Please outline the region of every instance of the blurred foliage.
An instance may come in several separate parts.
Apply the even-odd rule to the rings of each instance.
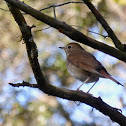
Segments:
[[[35,89],[27,88],[14,88],[8,85],[9,82],[14,82],[12,83],[20,82],[24,80],[32,83],[36,83],[28,60],[26,52],[25,45],[21,39],[21,34],[18,27],[9,11],[5,2],[0,0],[0,34],[1,38],[0,43],[0,105],[0,125],[3,126],[60,126],[60,125],[64,126],[77,125],[93,126],[98,125],[102,126],[109,125],[116,125],[114,122],[114,124],[107,118],[97,112],[92,112],[92,108],[86,109],[86,105],[80,108],[79,117],[77,113],[79,108],[74,102],[63,100],[49,96],[45,95],[41,92]],[[63,46],[72,41],[71,40],[53,28],[45,29],[49,26],[41,22],[26,14],[24,14],[25,19],[30,26],[35,25],[36,27],[32,29],[33,35],[38,47],[39,55],[39,60],[41,67],[46,79],[52,84],[57,86],[64,87],[72,89],[77,89],[76,85],[73,78],[69,75],[66,69],[65,62],[65,53],[57,47]],[[88,30],[93,31],[99,33],[103,35],[107,35],[107,34],[87,7],[86,5],[82,4],[69,4],[64,6],[58,7],[56,9],[56,15],[58,20],[64,21],[70,25],[77,25],[73,27],[84,33],[84,34],[101,41],[109,45],[113,46],[110,38],[105,39],[101,36],[87,31]],[[92,0],[93,3],[97,8],[122,42],[125,43],[126,39],[126,1],[124,0]],[[91,48],[90,47],[84,46],[85,49],[95,55],[104,65],[112,75],[118,76],[122,83],[126,82],[126,65],[122,62],[110,57]],[[57,0],[52,1],[48,0],[44,1],[38,0],[25,0],[24,2],[34,8],[38,10],[44,8],[53,4],[59,4],[68,1],[66,0],[59,1]],[[118,98],[120,102],[122,108],[126,108],[125,93],[124,89],[123,92]],[[50,16],[54,16],[52,8],[42,11],[42,12]],[[118,10],[122,12],[121,15],[113,10]],[[108,2],[112,2],[110,3],[114,6],[110,6]],[[85,28],[83,29],[76,26],[78,26]],[[103,125],[103,119],[105,123]]]

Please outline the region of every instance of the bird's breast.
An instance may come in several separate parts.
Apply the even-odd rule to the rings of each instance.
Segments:
[[[67,60],[66,63],[67,70],[70,75],[76,79],[77,79],[83,82],[89,77],[90,77],[89,81],[86,83],[95,82],[97,80],[98,80],[99,77],[96,75],[82,69],[78,67],[76,67],[76,66],[72,64]]]
[[[88,76],[88,72],[81,69],[70,63],[69,62],[68,60],[66,63],[66,65],[68,73],[76,79],[80,79],[78,80],[82,81],[86,80]]]

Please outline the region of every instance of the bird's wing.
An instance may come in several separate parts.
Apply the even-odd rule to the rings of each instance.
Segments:
[[[85,53],[83,55],[81,51],[80,55],[79,52],[76,54],[68,55],[67,59],[69,62],[77,67],[92,73],[98,74],[102,76],[101,72],[100,71],[102,70],[106,72],[108,75],[108,72],[106,70],[99,61],[97,61],[95,57],[91,54],[87,52],[83,52]]]

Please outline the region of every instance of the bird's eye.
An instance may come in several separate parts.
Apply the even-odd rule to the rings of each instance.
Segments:
[[[72,46],[68,46],[68,49],[72,48],[70,47]]]

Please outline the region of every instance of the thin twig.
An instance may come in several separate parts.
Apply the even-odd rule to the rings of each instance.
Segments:
[[[45,27],[47,28],[40,29],[32,32],[36,32],[49,29],[50,28],[52,27]]]
[[[17,84],[9,83],[9,84],[14,87],[18,87],[23,86],[24,87],[25,86],[29,87],[38,88],[38,84],[31,84],[28,82],[23,81],[22,83],[15,83]]]
[[[9,12],[11,11],[1,8],[0,9],[1,10]]]
[[[107,36],[109,35],[103,35],[99,33],[88,30],[80,26],[74,25],[69,25],[72,26],[77,27],[85,30],[92,33],[97,34],[105,38],[109,37]]]
[[[53,7],[59,7],[67,4],[74,3],[78,3],[76,4],[81,3],[85,3],[82,1],[77,1],[79,2],[71,1],[67,1],[69,2],[65,2],[61,4],[54,4],[44,8],[43,8],[38,11],[42,11]]]
[[[53,7],[54,17],[56,20],[56,14],[55,7]]]
[[[33,31],[33,33],[44,30],[51,28],[52,27],[47,27],[45,28]],[[15,37],[17,38],[21,37],[20,38],[17,42],[21,42],[23,40],[22,37],[23,36],[18,35],[20,36]],[[25,42],[21,43],[24,44],[24,43]],[[32,27],[33,27],[33,26],[32,25]]]

